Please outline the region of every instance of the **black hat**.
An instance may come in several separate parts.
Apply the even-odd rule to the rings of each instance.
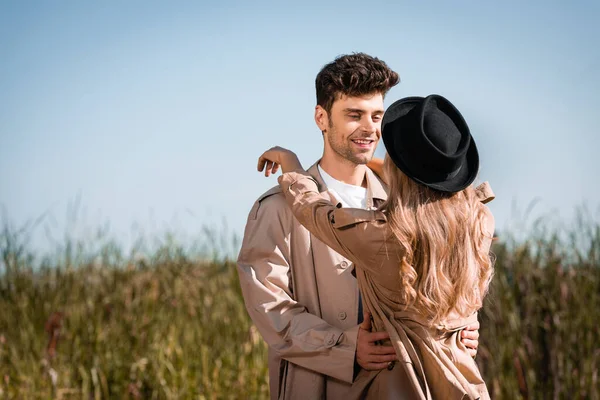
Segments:
[[[474,180],[478,172],[479,158],[476,146],[465,121],[460,113],[452,103],[440,95],[431,95],[426,97],[408,97],[395,102],[386,109],[382,123],[382,138],[388,154],[396,166],[411,179],[438,191],[449,192],[457,192],[469,186]]]

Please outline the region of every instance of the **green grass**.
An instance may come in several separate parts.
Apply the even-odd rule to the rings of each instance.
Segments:
[[[85,255],[82,247],[67,243],[53,262],[48,259],[39,264],[21,239],[20,233],[6,228],[0,238],[3,266],[0,270],[0,399],[72,398],[77,399],[177,399],[268,398],[266,347],[248,317],[244,307],[234,263],[226,260],[201,261],[173,243],[167,243],[144,259],[124,258],[115,244],[109,242],[92,254]],[[494,398],[513,399],[600,399],[600,225],[588,224],[586,229],[578,229],[560,239],[546,232],[518,242],[506,238],[495,244],[496,270],[491,291],[480,314],[481,328],[480,348],[477,360]]]

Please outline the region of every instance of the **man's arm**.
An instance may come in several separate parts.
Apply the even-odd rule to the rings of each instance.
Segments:
[[[238,260],[237,267],[246,307],[250,316],[267,344],[283,358],[308,369],[351,383],[353,379],[353,373],[358,331],[358,326],[346,331],[336,328],[317,316],[309,313],[305,307],[294,300],[291,289],[290,274],[290,251],[289,242],[293,219],[282,196],[275,194],[255,203],[249,215]]]

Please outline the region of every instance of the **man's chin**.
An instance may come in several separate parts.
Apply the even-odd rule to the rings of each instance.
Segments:
[[[349,151],[333,151],[339,156],[347,161],[352,163],[356,165],[365,165],[369,163],[372,159],[374,155],[374,151],[365,152],[361,152],[357,153]]]
[[[365,165],[369,163],[372,160],[373,156],[374,155],[370,155],[368,156],[363,154],[363,155],[353,157],[353,159],[348,161],[352,161],[354,164],[361,165]]]
[[[373,156],[369,156],[371,157],[353,157],[353,159],[351,160],[354,164],[359,165],[367,165],[373,158]]]

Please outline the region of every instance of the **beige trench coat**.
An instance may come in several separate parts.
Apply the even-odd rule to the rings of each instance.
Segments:
[[[278,186],[263,194],[254,204],[249,214],[237,265],[242,290],[247,310],[254,323],[269,347],[269,374],[271,399],[345,399],[353,381],[358,322],[359,294],[352,263],[308,232],[292,214]],[[373,172],[367,170],[368,192],[367,207],[373,209],[381,204],[387,197],[383,184]],[[326,188],[315,163],[308,171],[318,184],[319,196],[334,203],[338,201]]]
[[[361,398],[386,399],[489,399],[488,391],[476,364],[460,341],[460,331],[477,320],[476,314],[461,319],[456,315],[450,316],[439,325],[431,326],[416,310],[404,307],[401,296],[402,288],[398,274],[401,257],[403,251],[387,224],[386,216],[382,211],[344,208],[319,196],[316,183],[311,176],[303,172],[288,172],[279,178],[280,186],[296,218],[314,235],[356,264],[356,272],[365,307],[373,314],[375,329],[386,330],[399,358],[399,364],[390,371],[362,371],[347,399]],[[494,219],[488,208],[484,204],[494,197],[486,182],[475,191],[481,202],[477,205],[486,216],[486,224],[482,237],[488,250],[491,244],[494,228]]]

